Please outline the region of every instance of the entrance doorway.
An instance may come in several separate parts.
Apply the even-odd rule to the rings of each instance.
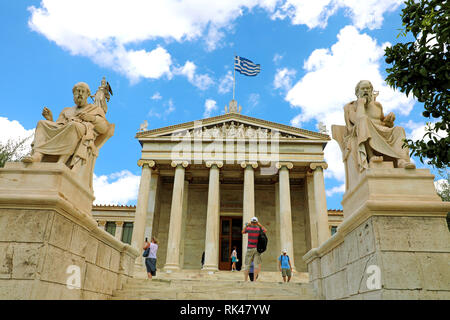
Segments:
[[[236,246],[237,252],[238,261],[236,265],[237,270],[241,270],[242,260],[242,217],[233,217],[221,216],[220,221],[220,238],[219,266],[219,270],[231,270],[231,254],[234,246]]]

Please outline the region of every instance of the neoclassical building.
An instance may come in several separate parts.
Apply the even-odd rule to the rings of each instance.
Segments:
[[[283,248],[287,250],[296,271],[306,272],[306,265],[302,260],[303,255],[329,238],[331,234],[327,211],[323,171],[327,168],[323,151],[330,138],[327,134],[315,132],[242,115],[236,101],[232,100],[223,115],[151,130],[143,130],[135,135],[142,147],[142,153],[138,163],[142,171],[131,242],[132,246],[141,248],[145,237],[155,236],[159,239],[158,267],[169,272],[184,269],[202,269],[206,271],[229,270],[229,258],[232,248],[236,245],[240,262],[245,255],[247,240],[241,233],[244,223],[254,216],[268,229],[268,249],[263,255],[263,270],[275,271],[277,267],[276,259]],[[204,251],[204,266],[200,262]]]
[[[119,240],[125,243],[131,244],[135,215],[136,206],[132,205],[93,205],[92,212],[93,217],[97,222],[100,228],[104,229]],[[343,220],[343,210],[329,209],[328,212],[328,223],[331,235],[333,235]],[[228,270],[231,270],[231,259],[229,259]]]

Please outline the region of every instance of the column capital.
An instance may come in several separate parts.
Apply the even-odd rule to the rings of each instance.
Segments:
[[[173,161],[171,162],[171,166],[175,168],[176,167],[179,165],[180,165],[184,168],[186,168],[189,164],[189,162],[184,160],[185,161],[178,160],[180,161]]]
[[[256,162],[244,162],[246,161],[240,163],[241,167],[245,169],[246,168],[249,166],[250,166],[254,169],[256,169],[258,167],[258,163]]]
[[[328,164],[325,162],[321,162],[319,163],[311,163],[309,167],[310,167],[310,169],[314,171],[316,169],[319,167],[320,167],[324,170],[328,168]]]
[[[142,159],[138,160],[137,164],[139,167],[143,167],[144,165],[148,165],[149,168],[152,168],[156,166],[156,162],[152,160],[151,160]]]
[[[223,166],[223,161],[218,161],[212,160],[214,161],[207,161],[205,162],[206,166],[206,167],[210,168],[214,165],[216,165],[218,168],[222,168]]]
[[[293,168],[293,163],[291,162],[277,162],[276,164],[276,168],[278,169],[282,169],[280,168],[285,167],[290,170],[291,169]]]
[[[105,227],[106,226],[106,222],[108,221],[104,220],[99,220],[98,222],[99,226]]]
[[[123,227],[124,221],[116,221],[115,223],[117,227]]]

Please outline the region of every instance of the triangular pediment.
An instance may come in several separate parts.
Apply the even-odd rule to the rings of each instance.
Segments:
[[[281,139],[293,139],[330,140],[330,137],[326,134],[315,132],[251,117],[232,112],[218,116],[190,122],[140,132],[135,136],[140,140],[145,140],[153,138],[168,138],[189,136],[193,138],[222,138],[226,139],[231,138],[268,138],[277,137]]]

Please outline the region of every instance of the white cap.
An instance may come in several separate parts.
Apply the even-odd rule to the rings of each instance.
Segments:
[[[258,221],[257,217],[252,217],[251,220],[253,222],[258,222]]]
[[[283,249],[282,252],[283,253],[287,253],[287,249]]]

